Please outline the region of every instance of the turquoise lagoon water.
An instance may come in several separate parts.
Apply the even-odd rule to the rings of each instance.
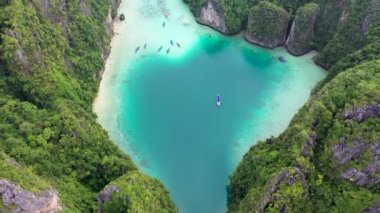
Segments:
[[[227,196],[226,189],[229,176],[250,146],[273,135],[277,135],[283,131],[299,108],[305,103],[313,86],[325,76],[324,72],[312,63],[313,53],[299,58],[288,55],[284,49],[269,50],[247,44],[239,37],[226,37],[197,25],[184,5],[178,2],[165,5],[168,9],[176,9],[178,16],[190,21],[182,27],[190,33],[183,35],[176,35],[177,40],[184,40],[183,47],[170,46],[167,34],[155,34],[154,39],[147,44],[149,50],[142,49],[135,54],[135,47],[123,47],[131,40],[135,42],[140,38],[132,37],[123,37],[122,33],[133,33],[133,25],[119,26],[120,36],[114,38],[113,49],[107,64],[94,110],[99,115],[99,121],[109,133],[111,138],[130,155],[142,171],[161,180],[169,191],[180,212],[193,213],[225,212]],[[132,7],[141,8],[141,4],[148,4],[155,8],[155,1],[141,1],[144,3],[126,3],[120,7],[122,11]],[[147,24],[161,25],[162,17],[145,18]],[[215,101],[218,93],[222,99],[221,107],[217,107]],[[279,63],[277,56],[285,56],[287,63]],[[166,42],[162,52],[158,53],[156,49]],[[177,28],[164,31],[180,32]],[[145,11],[130,17],[135,19]],[[171,51],[165,54],[168,47]]]

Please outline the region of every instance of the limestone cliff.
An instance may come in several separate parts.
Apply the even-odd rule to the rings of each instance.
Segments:
[[[121,151],[108,137],[107,133],[96,121],[96,117],[92,110],[92,102],[95,97],[102,69],[109,49],[110,36],[104,27],[106,17],[110,21],[119,1],[79,0],[74,1],[58,0],[14,0],[10,1],[0,1],[0,139],[0,180],[5,180],[1,189],[0,213],[17,207],[20,211],[39,212],[48,212],[58,208],[56,204],[60,203],[63,212],[92,212],[96,206],[96,194],[109,183],[132,171],[139,173],[136,167],[127,154]],[[171,199],[165,194],[154,193],[156,199]],[[143,203],[144,199],[139,199],[140,205],[149,205],[149,202]],[[8,157],[14,160],[11,166],[8,162]]]
[[[289,0],[279,1],[256,1],[240,0],[236,1],[216,0],[184,0],[189,6],[194,15],[198,18],[202,7],[202,21],[198,21],[227,34],[234,34],[246,29],[245,37],[249,42],[271,48],[284,45],[288,48],[289,52],[295,55],[302,55],[312,49],[316,49],[320,54],[315,58],[315,62],[328,70],[340,60],[352,53],[362,48],[369,43],[368,38],[380,35],[378,31],[379,13],[380,0],[374,0],[352,1],[347,0],[325,1],[293,1]],[[295,17],[292,26],[288,28],[288,21]],[[320,9],[315,6],[318,5]],[[309,4],[303,5],[308,2]]]
[[[15,212],[43,212],[50,213],[57,212],[61,209],[59,199],[57,191],[53,190],[47,190],[40,193],[33,193],[18,186],[4,179],[0,179],[0,194],[2,198],[2,204],[5,208],[4,211]]]
[[[239,210],[241,212],[276,212],[276,209],[279,209],[279,212],[297,212],[297,209],[293,209],[295,205],[303,205],[306,209],[306,207],[310,206],[310,200],[308,191],[308,187],[303,173],[300,169],[296,167],[290,168],[285,168],[270,178],[262,189],[252,188],[245,199],[241,201],[241,204]],[[291,200],[294,202],[288,202],[285,200]]]
[[[229,212],[315,212],[317,208],[319,212],[376,212],[380,199],[379,189],[380,185],[380,75],[380,60],[375,60],[357,66],[339,74],[312,96],[310,101],[298,112],[285,132],[276,138],[271,138],[252,147],[243,159],[230,179],[230,184],[228,189],[229,197]],[[294,184],[287,184],[286,173],[277,173],[290,167],[300,169],[292,174],[298,174]],[[281,191],[281,185],[285,188]]]
[[[248,41],[265,47],[272,48],[280,46],[284,44],[286,40],[287,34],[287,30],[289,22],[289,14],[281,7],[269,2],[265,1],[261,2],[250,10],[249,14],[247,30],[245,34],[245,37]]]
[[[295,20],[293,21],[291,29],[285,45],[286,45],[287,49],[291,54],[296,55],[302,55],[308,52],[312,49],[312,44],[315,24],[318,17],[320,13],[320,9],[318,5],[314,3],[309,3],[298,9],[296,15]]]
[[[340,60],[370,43],[372,42],[368,39],[367,34],[375,35],[380,35],[376,27],[379,22],[380,13],[379,8],[380,4],[380,0],[364,0],[359,2],[343,0],[336,2],[330,1],[325,4],[320,18],[317,22],[314,42],[319,53],[315,60],[318,64],[327,69],[331,68],[336,63]]]
[[[215,1],[211,0],[207,0],[200,9],[199,16],[197,17],[197,21],[202,24],[209,26],[223,33],[228,34],[229,32],[227,28],[225,18],[223,13],[221,9],[218,4]]]

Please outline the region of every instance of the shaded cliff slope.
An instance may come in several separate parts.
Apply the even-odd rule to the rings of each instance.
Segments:
[[[349,54],[359,50],[367,45],[372,43],[371,35],[379,34],[380,12],[380,0],[365,0],[361,1],[347,0],[326,1],[324,0],[301,0],[297,1],[287,0],[277,0],[273,1],[257,0],[252,1],[246,0],[184,0],[189,6],[194,14],[200,22],[227,34],[237,33],[243,30],[247,31],[249,36],[253,31],[258,31],[265,34],[260,35],[263,39],[272,37],[284,28],[280,23],[285,20],[277,20],[273,23],[269,24],[270,28],[264,24],[272,19],[271,10],[259,10],[260,14],[253,8],[264,2],[269,2],[283,8],[290,16],[287,33],[286,37],[288,41],[286,46],[289,52],[296,55],[304,54],[313,49],[318,50],[319,54],[315,59],[317,63],[327,69],[331,68],[334,64]],[[278,37],[270,42],[253,42],[263,46],[272,48],[286,43],[278,42],[283,36],[278,33]],[[211,11],[218,15],[208,16],[201,12],[210,2],[220,10]],[[203,22],[203,17],[209,17],[208,22]],[[249,20],[249,16],[259,18],[260,20],[255,19]],[[217,27],[222,25],[226,26],[223,30]],[[216,27],[214,23],[219,23]]]

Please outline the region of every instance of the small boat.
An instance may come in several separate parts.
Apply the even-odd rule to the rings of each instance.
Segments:
[[[176,44],[179,49],[181,46],[177,41]]]
[[[162,46],[156,51],[159,52],[163,49],[163,46]]]
[[[135,49],[135,53],[137,53],[139,51],[140,47],[139,46]]]
[[[165,22],[163,22],[162,27],[165,27]]]
[[[219,94],[218,93],[216,101],[216,105],[219,107],[221,104],[221,98]]]
[[[281,63],[285,63],[286,61],[284,57],[283,56],[279,56],[278,59]]]
[[[144,47],[145,50],[147,46],[147,45],[145,42]]]
[[[174,45],[174,43],[171,39],[170,41],[170,44],[173,45]]]
[[[170,51],[170,48],[168,48],[166,52],[168,55]]]

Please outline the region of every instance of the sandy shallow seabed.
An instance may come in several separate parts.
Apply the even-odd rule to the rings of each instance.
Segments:
[[[98,121],[108,133],[112,141],[119,145],[123,150],[128,152],[134,161],[142,171],[161,180],[169,190],[177,203],[179,192],[173,193],[176,186],[171,187],[167,180],[162,180],[162,174],[152,168],[148,168],[143,165],[152,162],[145,162],[143,154],[136,149],[136,143],[133,147],[128,140],[128,132],[123,132],[119,122],[121,107],[125,106],[121,98],[123,85],[129,81],[133,81],[129,74],[135,71],[133,64],[145,58],[159,55],[183,61],[188,57],[192,57],[195,48],[199,48],[200,39],[205,35],[217,38],[222,37],[218,32],[200,25],[195,22],[194,18],[185,4],[180,0],[123,0],[118,10],[118,14],[125,13],[126,20],[121,22],[117,19],[114,24],[114,30],[115,34],[111,42],[111,52],[107,60],[97,96],[93,104],[93,109],[98,117]],[[308,99],[310,92],[316,83],[320,81],[327,74],[313,63],[312,58],[317,52],[312,52],[301,57],[296,57],[288,54],[284,48],[280,48],[270,51],[248,44],[239,36],[227,38],[236,45],[251,51],[267,51],[275,58],[279,56],[285,56],[287,64],[276,63],[270,68],[275,70],[282,66],[286,66],[287,74],[277,82],[273,82],[275,88],[265,93],[261,106],[252,107],[252,111],[246,120],[242,122],[236,137],[236,141],[226,157],[231,164],[231,168],[235,168],[238,163],[251,146],[259,140],[263,140],[271,136],[276,136],[285,130],[292,118]],[[176,47],[176,42],[180,44],[180,48]],[[171,39],[175,45],[169,44]],[[156,51],[162,46],[161,52]],[[170,53],[165,53],[170,47]],[[135,53],[137,47],[141,48]],[[228,168],[230,175],[232,170]],[[185,203],[188,200],[180,200]]]
[[[242,127],[237,140],[234,153],[232,157],[232,161],[239,162],[244,154],[248,151],[250,147],[259,141],[262,141],[272,136],[278,136],[287,128],[291,120],[298,111],[305,103],[308,99],[313,88],[316,84],[326,76],[326,72],[313,62],[313,58],[317,55],[317,51],[313,51],[300,57],[298,57],[288,54],[284,47],[273,49],[272,53],[274,57],[281,56],[286,56],[286,65],[289,72],[287,76],[276,83],[276,89],[271,91],[267,94],[262,106],[259,109],[255,108],[252,109],[252,117],[250,121]]]
[[[118,90],[113,85],[117,84],[120,79],[120,70],[126,76],[132,63],[143,58],[148,55],[157,54],[158,49],[162,46],[162,49],[159,54],[164,54],[168,57],[179,57],[185,54],[197,40],[200,34],[212,33],[212,30],[197,24],[187,7],[180,1],[170,1],[170,5],[164,0],[143,0],[127,1],[123,0],[118,10],[118,14],[124,13],[126,17],[125,21],[119,21],[117,17],[114,23],[114,30],[115,34],[111,42],[111,52],[106,62],[104,71],[97,96],[93,104],[93,110],[98,116],[98,121],[108,132],[112,140],[122,146],[126,144],[120,144],[124,139],[118,130],[117,125],[117,108],[121,105],[117,98]],[[181,44],[181,48],[176,47],[176,43],[173,48],[169,40]],[[170,48],[170,54],[165,54],[168,48]],[[139,51],[135,53],[136,47],[140,47]],[[143,48],[144,44],[147,44],[147,49]],[[162,26],[165,22],[165,27]]]

